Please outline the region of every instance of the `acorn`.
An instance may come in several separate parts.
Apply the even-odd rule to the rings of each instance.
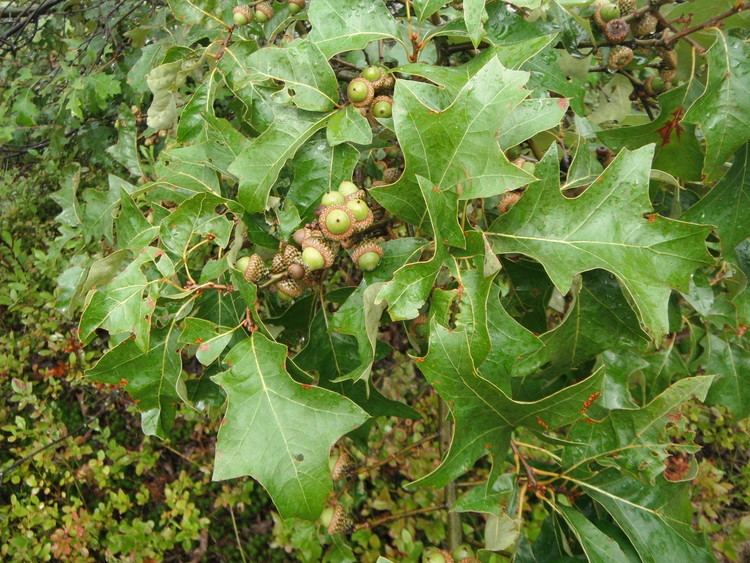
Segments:
[[[652,12],[648,12],[640,17],[635,19],[631,24],[631,30],[634,36],[639,37],[647,36],[655,33],[658,25],[658,19]]]
[[[332,191],[324,194],[321,200],[321,205],[324,206],[341,205],[345,203],[346,199],[345,195],[339,191]]]
[[[266,2],[263,2],[255,6],[255,13],[254,15],[257,22],[262,24],[267,22],[272,18],[274,14],[274,10],[270,3]]]
[[[637,5],[637,0],[618,0],[617,4],[619,9],[622,16],[626,16],[632,13],[636,9]]]
[[[303,293],[303,289],[295,279],[285,278],[276,283],[276,287],[279,292],[289,297],[294,298],[299,297]]]
[[[308,272],[308,270],[304,264],[305,263],[301,263],[301,258],[299,262],[295,262],[289,265],[287,269],[287,272],[290,278],[298,281],[304,279]]]
[[[394,183],[400,178],[401,174],[401,170],[398,168],[386,168],[383,172],[383,181],[389,184]]]
[[[338,191],[339,192],[346,197],[350,195],[355,194],[360,191],[359,187],[351,181],[345,180],[339,184]]]
[[[395,84],[395,79],[393,75],[388,72],[384,68],[384,72],[379,80],[373,82],[373,87],[376,93],[380,93],[392,91]]]
[[[646,93],[650,96],[654,97],[664,92],[665,90],[665,84],[663,79],[659,76],[650,76],[644,81],[644,86]]]
[[[622,69],[632,62],[634,56],[632,49],[626,46],[619,45],[612,48],[610,51],[608,59],[608,66],[610,69],[617,70]]]
[[[329,535],[333,535],[350,532],[353,528],[353,521],[346,513],[342,505],[337,504],[333,509],[327,524],[327,531]],[[321,518],[321,522],[326,526],[325,521]]]
[[[603,32],[605,36],[611,43],[622,43],[627,38],[630,31],[630,26],[621,18],[608,21]]]
[[[371,65],[362,70],[360,74],[361,77],[364,78],[372,83],[375,83],[382,78],[385,74],[385,69],[381,66],[375,65]]]
[[[670,89],[672,83],[676,78],[677,72],[675,69],[663,68],[660,71],[659,75],[663,82],[666,90]]]
[[[662,50],[658,53],[662,60],[661,65],[662,68],[671,69],[676,69],[678,65],[678,56],[676,51],[672,49],[667,50]]]
[[[354,231],[353,225],[355,222],[352,212],[344,205],[336,205],[323,208],[319,218],[319,223],[321,231],[326,239],[339,241],[348,238]]]
[[[301,259],[302,261],[309,270],[314,270],[323,268],[327,268],[333,265],[335,256],[333,251],[330,247],[324,240],[314,237],[309,237],[303,241],[302,245],[303,249]],[[313,265],[318,265],[317,254],[323,258],[323,266],[314,268]],[[318,253],[316,254],[308,249],[313,249]]]
[[[384,253],[382,248],[376,241],[370,240],[366,240],[360,244],[352,251],[351,256],[353,262],[361,269],[365,271],[371,271],[377,268]]]
[[[320,236],[320,232],[314,230],[307,227],[304,227],[294,232],[293,239],[297,244],[301,246],[303,241],[309,237]]]
[[[356,223],[366,220],[372,213],[368,205],[361,199],[353,199],[346,202],[346,206],[351,212]]]
[[[370,106],[370,113],[377,118],[390,118],[392,114],[393,99],[389,96],[376,96],[373,100]]]
[[[238,5],[233,8],[233,20],[235,25],[239,26],[243,26],[249,24],[253,19],[253,11],[249,6],[245,5]]]
[[[609,2],[605,2],[598,5],[595,11],[593,18],[594,21],[600,29],[604,30],[607,22],[617,19],[621,17],[620,11],[618,6]]]
[[[374,96],[374,89],[372,83],[361,77],[357,77],[350,81],[347,87],[347,96],[350,102],[356,107],[364,107],[369,106]]]
[[[296,14],[304,8],[306,3],[305,0],[288,0],[288,8],[291,14]]]
[[[454,559],[450,553],[444,550],[439,549],[435,548],[430,548],[424,552],[422,559],[423,563],[454,563]]]
[[[268,275],[268,269],[265,265],[261,257],[257,254],[252,254],[251,256],[238,259],[234,266],[243,273],[243,277],[247,281],[255,283],[261,279]]]
[[[348,477],[353,472],[355,464],[349,455],[345,450],[340,450],[336,457],[331,469],[331,473],[333,480],[339,480]]]

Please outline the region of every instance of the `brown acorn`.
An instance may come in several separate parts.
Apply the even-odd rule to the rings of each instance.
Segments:
[[[295,279],[285,278],[276,283],[276,287],[278,291],[290,297],[294,298],[298,297],[303,293],[303,289]]]
[[[307,270],[303,264],[299,262],[294,262],[288,266],[287,271],[288,275],[293,279],[298,281],[304,279],[307,273]]]
[[[398,168],[388,168],[383,171],[383,181],[389,184],[396,182],[400,178],[401,174],[401,170]]]
[[[323,239],[315,237],[309,237],[302,242],[302,248],[314,248],[324,257],[324,268],[328,268],[333,265],[335,257],[334,253],[330,246]]]
[[[608,67],[613,70],[618,70],[625,67],[632,62],[634,56],[632,49],[626,46],[619,45],[612,48],[610,51],[608,59]]]
[[[246,262],[246,265],[244,263],[245,261],[242,259],[238,260],[238,265],[244,265],[245,267],[243,273],[244,280],[255,283],[256,282],[268,275],[268,269],[265,265],[261,257],[257,254],[252,254]],[[243,263],[239,262],[242,260]]]
[[[328,534],[333,535],[350,532],[353,528],[353,521],[346,513],[342,505],[337,504],[334,508],[330,521],[327,527]]]
[[[381,77],[381,78],[373,82],[373,87],[376,93],[383,93],[388,92],[392,90],[395,84],[395,79],[392,74],[385,71]]]
[[[604,32],[605,37],[611,42],[616,44],[621,43],[626,40],[630,31],[630,27],[624,19],[620,18],[607,22]]]
[[[658,53],[662,60],[661,64],[662,68],[671,69],[676,69],[678,65],[678,56],[676,51],[672,49],[667,50],[662,50]]]
[[[286,261],[282,252],[279,252],[273,256],[271,268],[271,272],[274,274],[282,273],[286,270],[288,265]]]
[[[631,24],[631,30],[634,36],[638,37],[642,37],[650,35],[656,31],[658,24],[658,18],[653,13],[649,12],[640,17],[635,19]]]
[[[346,478],[353,472],[355,465],[348,453],[344,449],[340,450],[335,462],[331,470],[331,473],[333,480],[338,480]]]
[[[353,214],[346,205],[333,205],[322,208],[318,221],[322,233],[324,237],[330,240],[340,241],[348,238],[353,234],[355,221]]]
[[[677,72],[675,69],[663,68],[660,71],[660,77],[664,83],[666,90],[670,89],[673,82],[676,78]]]
[[[625,16],[630,14],[636,9],[637,5],[637,0],[618,0],[617,4],[619,9],[622,16]]]

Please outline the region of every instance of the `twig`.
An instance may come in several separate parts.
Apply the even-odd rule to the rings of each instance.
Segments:
[[[537,485],[537,481],[535,475],[535,469],[529,465],[525,457],[519,450],[515,442],[511,440],[511,447],[517,460],[521,463],[526,474],[529,486],[532,490],[536,489]]]
[[[654,11],[655,15],[662,26],[676,33],[679,33],[672,23],[668,22],[660,12]],[[682,39],[689,43],[699,54],[704,54],[706,50],[702,46],[689,36],[684,36]]]
[[[692,33],[714,26],[721,21],[749,8],[750,8],[750,3],[743,2],[741,3],[737,3],[735,6],[728,10],[695,26],[685,29],[663,41],[664,45],[669,48],[672,45],[678,40]]]
[[[356,526],[354,530],[370,529],[392,521],[408,517],[448,509],[446,504],[406,511],[399,513],[391,514],[365,522]]]
[[[229,505],[228,508],[230,512],[234,533],[236,541],[243,563],[247,563],[243,547],[242,546],[238,530],[234,513],[231,505]]]
[[[450,511],[457,499],[456,482],[452,480],[444,488],[444,493],[445,503],[449,510],[447,523],[448,527],[448,542],[449,550],[453,551],[461,544],[462,538],[461,522],[459,513]],[[447,405],[443,399],[439,397],[439,432],[441,457],[450,447],[451,438],[452,432],[452,426],[449,419],[449,411]]]

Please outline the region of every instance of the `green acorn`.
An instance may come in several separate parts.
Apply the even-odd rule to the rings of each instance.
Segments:
[[[634,56],[632,49],[626,46],[618,45],[610,50],[608,61],[608,67],[613,70],[618,70],[625,67],[632,62]]]
[[[378,96],[374,98],[370,107],[370,111],[373,116],[377,118],[388,118],[392,116],[393,99],[389,96]]]
[[[377,82],[380,79],[384,76],[385,72],[382,66],[373,65],[365,68],[360,74],[360,76],[373,83]]]
[[[291,14],[296,14],[304,8],[306,4],[305,0],[288,0],[288,8]]]
[[[347,87],[347,96],[350,102],[356,107],[365,107],[369,105],[374,96],[374,89],[372,83],[364,78],[358,77],[350,81]]]
[[[617,5],[607,2],[599,6],[598,11],[601,18],[605,23],[621,17],[621,13],[619,8]]]
[[[267,22],[272,18],[274,14],[274,10],[270,3],[266,2],[263,2],[255,6],[255,13],[254,15],[257,22],[262,24]]]
[[[353,262],[361,269],[365,271],[373,271],[379,264],[384,252],[381,246],[376,241],[368,240],[361,243],[352,251],[351,256]]]
[[[324,194],[321,200],[321,205],[324,206],[341,205],[345,203],[346,199],[345,195],[340,191],[332,191]]]
[[[233,8],[233,20],[235,25],[239,26],[243,26],[249,24],[253,19],[253,11],[249,6],[245,5],[238,5]]]
[[[659,76],[649,76],[644,83],[644,87],[648,95],[654,97],[664,92],[665,90],[665,84],[663,79]]]
[[[454,560],[452,556],[449,552],[436,548],[429,548],[424,552],[422,561],[425,563],[454,563]]]
[[[333,265],[335,256],[333,251],[329,245],[322,239],[314,237],[309,237],[302,242],[303,250],[301,260],[310,271],[324,268],[328,268]],[[321,267],[320,262],[321,256],[323,261]]]
[[[353,225],[355,222],[352,212],[344,205],[336,205],[323,208],[319,218],[319,223],[321,231],[326,239],[339,241],[348,238],[354,231]]]
[[[242,273],[245,280],[255,283],[269,274],[268,269],[265,265],[261,257],[257,254],[253,254],[248,257],[246,256],[241,258],[236,261],[235,266]]]

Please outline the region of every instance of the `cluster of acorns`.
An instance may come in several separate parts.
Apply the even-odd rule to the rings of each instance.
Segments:
[[[352,237],[368,229],[374,222],[373,213],[366,201],[366,192],[350,181],[342,181],[337,190],[324,194],[317,212],[318,220],[296,231],[293,238],[299,247],[285,243],[274,257],[269,268],[258,254],[239,258],[235,265],[247,281],[258,283],[267,279],[272,282],[280,295],[295,298],[303,294],[304,286],[315,282],[317,273],[332,266],[340,246],[346,248],[352,260],[360,270],[371,271],[378,267],[384,250],[376,240],[365,239],[355,243]]]
[[[238,5],[233,8],[233,20],[235,25],[240,26],[246,25],[254,21],[263,24],[269,21],[274,16],[274,10],[271,2],[260,2],[253,6],[249,5]],[[306,0],[286,0],[288,5],[289,13],[296,14],[305,7]]]
[[[602,31],[607,40],[611,43],[615,44],[610,50],[607,62],[608,69],[617,70],[622,69],[632,62],[634,57],[633,48],[623,44],[631,34],[638,39],[656,34],[660,23],[657,15],[651,11],[640,13],[635,18],[633,15],[636,9],[636,0],[619,0],[615,3],[605,0],[597,5],[593,18],[594,22]],[[659,77],[647,77],[646,91],[651,95],[657,94],[671,87],[676,75],[677,61],[677,53],[672,49],[663,48],[658,51],[661,61]],[[668,39],[671,33],[670,29],[665,29],[660,33],[663,40]]]
[[[395,82],[394,78],[385,67],[376,65],[366,67],[361,73],[359,77],[352,79],[347,86],[347,98],[353,106],[359,108],[363,115],[373,118],[390,118],[392,113],[393,100],[391,96]]]

